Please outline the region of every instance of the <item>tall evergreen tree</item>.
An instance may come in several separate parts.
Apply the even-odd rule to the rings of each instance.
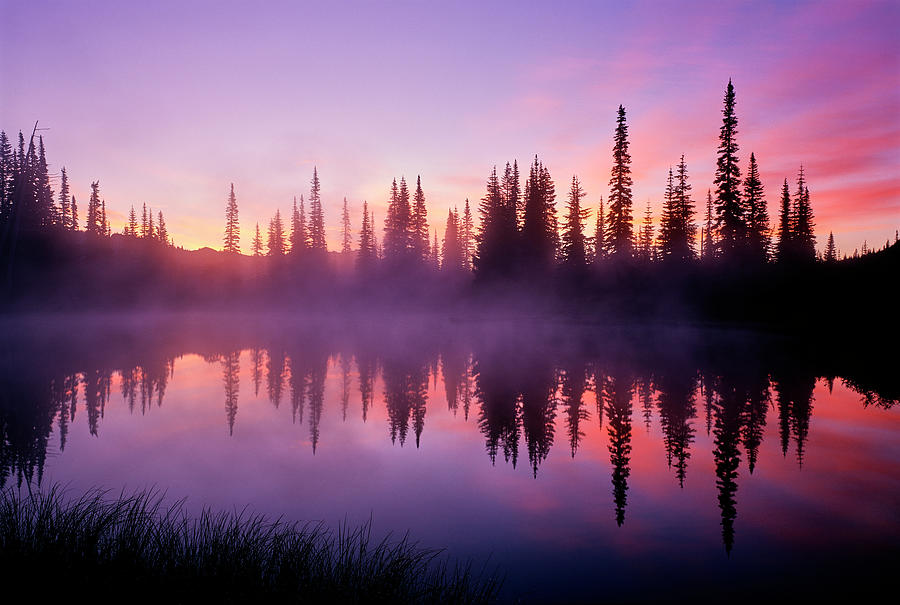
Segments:
[[[255,234],[252,241],[251,246],[251,252],[254,257],[258,257],[262,256],[263,248],[263,242],[261,236],[258,221],[255,226]]]
[[[487,182],[486,192],[479,209],[481,217],[480,230],[477,239],[477,246],[474,260],[475,272],[484,277],[503,275],[507,273],[510,266],[509,261],[512,243],[507,235],[506,222],[507,213],[500,181],[494,166]]]
[[[558,238],[555,203],[555,188],[548,172],[536,155],[525,184],[524,207],[521,234],[521,258],[526,270],[542,272],[552,267],[556,255]]]
[[[11,214],[13,195],[14,182],[16,170],[14,154],[11,144],[5,132],[0,131],[0,229],[7,223]]]
[[[794,243],[798,260],[805,262],[812,262],[816,257],[814,229],[814,220],[810,203],[809,190],[804,177],[803,167],[801,165],[798,181],[798,189],[794,199],[793,213]]]
[[[681,245],[681,213],[675,191],[675,184],[673,171],[671,166],[668,171],[667,182],[664,197],[663,209],[660,223],[659,246],[660,255],[666,260],[681,260],[682,257],[679,250]]]
[[[755,153],[751,153],[747,174],[744,184],[744,202],[747,212],[748,249],[751,257],[760,262],[767,261],[769,254],[769,220],[763,185],[760,179]]]
[[[39,138],[38,153],[36,167],[35,197],[36,205],[35,225],[41,228],[46,228],[59,222],[56,213],[56,208],[53,199],[53,193],[50,182],[48,163],[46,157],[45,148],[42,135]]]
[[[79,231],[77,201],[75,196],[72,194],[70,210],[71,214],[70,221],[70,227],[72,231]]]
[[[833,236],[833,232],[829,232],[829,235],[824,255],[824,260],[827,262],[832,263],[837,260],[837,255],[834,238]]]
[[[305,203],[303,195],[301,193],[299,207],[297,206],[295,201],[292,215],[290,239],[290,251],[293,256],[297,257],[302,256],[305,251],[309,249],[309,240],[305,212]]]
[[[101,231],[101,203],[99,193],[99,181],[94,181],[91,185],[91,194],[88,205],[87,216],[86,231],[91,234],[100,235],[104,232]]]
[[[137,222],[136,213],[133,205],[131,205],[128,222],[126,228],[126,235],[133,237],[137,237]]]
[[[363,212],[363,219],[360,231],[359,248],[359,252],[357,258],[357,268],[363,275],[373,267],[377,259],[377,254],[373,224],[369,215],[367,201],[364,201]]]
[[[350,216],[346,196],[343,200],[342,219],[342,254],[346,256],[350,254],[352,250],[351,242],[351,237]]]
[[[233,183],[231,183],[229,194],[226,207],[226,226],[224,240],[224,249],[225,253],[240,254],[240,238],[238,208]]]
[[[594,259],[595,263],[599,263],[606,257],[605,218],[605,213],[603,199],[601,195],[596,221],[594,237]]]
[[[787,178],[785,178],[783,185],[780,206],[778,236],[776,247],[776,258],[782,262],[789,260],[792,254],[793,244],[793,232],[794,230],[791,203],[791,198]]]
[[[441,258],[440,247],[438,241],[438,236],[436,228],[433,233],[433,242],[430,253],[429,260],[431,267],[434,271],[438,271],[440,268]]]
[[[157,237],[159,242],[165,245],[169,245],[169,238],[164,218],[162,211],[158,211],[158,220]]]
[[[142,212],[141,233],[141,238],[148,239],[150,235],[149,230],[148,214],[147,207],[146,203],[144,203]]]
[[[463,265],[467,271],[472,271],[472,260],[474,252],[474,226],[468,198],[465,199],[464,211],[461,226],[461,240],[462,252],[464,256]]]
[[[316,167],[314,167],[314,172],[311,183],[310,198],[310,223],[309,227],[310,249],[319,256],[323,256],[327,251],[324,221],[324,213],[320,195],[320,184]]]
[[[409,260],[411,247],[412,219],[408,189],[404,177],[401,177],[399,188],[395,178],[392,184],[387,216],[385,221],[383,247],[386,261],[393,264],[404,263]]]
[[[463,269],[464,265],[462,254],[462,247],[459,235],[459,218],[457,214],[454,210],[449,210],[444,234],[443,251],[443,262],[442,269],[446,272],[457,272]]]
[[[275,216],[271,219],[269,227],[267,247],[269,256],[275,258],[279,258],[284,256],[286,247],[283,223],[280,213],[280,210],[276,210]]]
[[[417,175],[417,184],[413,199],[413,204],[410,228],[411,253],[414,259],[424,261],[427,259],[428,244],[428,233],[427,212],[425,196],[421,186],[421,178]]]
[[[631,157],[628,150],[629,147],[625,108],[620,104],[618,111],[616,128],[614,138],[613,158],[614,162],[611,173],[608,217],[607,218],[606,249],[611,256],[619,258],[631,256],[633,247],[632,182],[630,165]]]
[[[70,221],[70,192],[66,168],[62,166],[60,177],[59,208],[60,224],[63,229],[69,229]]]
[[[695,258],[695,246],[697,231],[697,225],[694,217],[696,213],[691,194],[692,187],[689,182],[687,168],[684,155],[682,155],[677,168],[675,194],[680,212],[680,229],[682,236],[682,243],[681,252],[683,260],[689,260]]]
[[[100,223],[100,231],[103,236],[108,236],[110,229],[106,211],[105,199],[101,200]]]
[[[737,153],[739,149],[736,138],[738,121],[735,112],[735,96],[733,83],[729,80],[725,96],[723,114],[723,124],[720,131],[716,173],[714,182],[717,190],[716,200],[717,228],[719,239],[718,244],[723,257],[733,258],[743,250],[746,237],[746,217],[739,189],[741,181]]]
[[[573,176],[568,198],[567,211],[563,227],[561,252],[564,265],[571,270],[580,271],[585,267],[587,259],[586,240],[584,233],[584,225],[590,214],[590,208],[582,208],[582,201],[585,195],[577,176]]]
[[[154,218],[152,208],[150,208],[148,212],[148,239],[153,240],[156,236],[156,230],[154,224]]]

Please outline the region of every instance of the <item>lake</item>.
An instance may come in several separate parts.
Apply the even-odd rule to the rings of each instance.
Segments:
[[[244,509],[292,520],[362,523],[372,518],[376,534],[409,535],[424,546],[445,548],[448,556],[505,573],[504,598],[525,603],[665,600],[730,601],[777,594],[801,600],[819,594],[860,593],[890,584],[900,545],[900,412],[896,361],[841,343],[710,328],[574,324],[533,319],[465,321],[427,316],[314,318],[145,314],[133,316],[37,316],[4,320],[0,370],[0,481],[8,489],[38,489],[61,482],[75,495],[93,486],[118,491],[156,486],[174,500],[185,497],[189,508]]]

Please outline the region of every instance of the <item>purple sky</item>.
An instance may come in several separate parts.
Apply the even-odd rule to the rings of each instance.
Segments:
[[[147,203],[165,213],[169,230],[179,245],[221,247],[224,205],[229,183],[235,183],[246,252],[255,221],[265,225],[277,207],[287,213],[293,196],[308,193],[313,164],[320,170],[330,246],[336,246],[342,197],[349,199],[354,229],[358,229],[363,198],[368,200],[381,224],[392,177],[422,175],[432,225],[442,232],[448,208],[481,198],[491,166],[516,158],[526,167],[537,152],[556,180],[560,207],[573,172],[579,175],[593,207],[607,195],[615,111],[620,102],[628,111],[635,183],[635,217],[641,216],[648,199],[658,216],[668,168],[685,154],[699,207],[711,185],[724,88],[730,76],[735,82],[743,172],[751,150],[758,156],[774,226],[781,182],[806,166],[821,248],[831,229],[841,250],[850,253],[865,240],[880,247],[900,224],[900,2],[883,2],[609,3],[389,2],[254,3],[248,2],[19,2],[0,0],[0,127],[10,135],[41,121],[53,171],[65,165],[82,206],[86,204],[90,182],[99,179],[117,231],[131,204]]]

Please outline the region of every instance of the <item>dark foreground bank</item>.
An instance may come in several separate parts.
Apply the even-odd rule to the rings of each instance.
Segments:
[[[20,586],[39,601],[83,595],[95,602],[146,602],[193,603],[295,602],[308,603],[483,603],[496,601],[501,581],[489,574],[446,562],[437,550],[422,548],[408,539],[372,541],[370,525],[330,530],[318,524],[285,523],[250,514],[205,511],[197,518],[188,517],[178,504],[166,507],[159,492],[148,491],[114,497],[99,489],[75,498],[56,487],[32,494],[9,488],[0,491],[0,576],[7,578],[4,586]]]

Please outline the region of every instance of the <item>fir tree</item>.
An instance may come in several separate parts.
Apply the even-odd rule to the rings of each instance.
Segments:
[[[320,256],[324,256],[327,251],[324,222],[324,213],[320,195],[320,184],[316,167],[314,167],[314,173],[311,181],[310,198],[310,224],[309,228],[310,248],[313,252]]]
[[[617,123],[614,138],[613,158],[614,162],[611,174],[608,218],[607,216],[606,248],[609,254],[614,257],[630,257],[632,253],[633,241],[632,193],[631,158],[628,149],[627,127],[624,107],[620,105],[618,110]]]
[[[155,239],[156,235],[156,230],[154,224],[154,218],[152,208],[150,208],[148,212],[148,233],[147,237],[151,240]]]
[[[158,211],[158,220],[157,235],[158,241],[165,245],[169,245],[169,238],[164,218],[162,211]]]
[[[573,176],[567,206],[567,212],[563,226],[561,254],[564,265],[571,270],[579,271],[584,268],[587,259],[586,242],[584,232],[584,225],[590,214],[590,209],[580,206],[585,194],[576,176]]]
[[[713,202],[711,192],[709,189],[707,195],[707,200],[705,220],[705,224],[702,230],[701,237],[701,259],[708,261],[714,258],[716,253],[716,243],[714,235],[715,226],[713,220]]]
[[[663,259],[670,260],[682,260],[679,252],[681,231],[680,227],[681,219],[681,214],[675,190],[675,182],[672,168],[670,166],[668,173],[659,233],[659,250]]]
[[[825,262],[834,263],[837,259],[837,255],[834,238],[833,236],[833,232],[829,232],[829,236],[827,242],[824,257]]]
[[[695,258],[695,245],[697,226],[694,217],[696,213],[691,195],[692,187],[688,180],[688,173],[684,155],[682,155],[677,168],[675,194],[680,214],[679,227],[680,225],[681,243],[680,251],[682,260],[689,260]]]
[[[346,256],[350,254],[352,250],[351,241],[350,217],[347,200],[345,196],[343,200],[342,219],[342,254]]]
[[[254,257],[258,257],[262,256],[263,248],[263,242],[261,236],[258,221],[255,226],[255,234],[252,241],[251,246],[251,252]]]
[[[268,250],[269,257],[279,258],[284,256],[286,244],[282,219],[280,214],[280,210],[276,210],[275,216],[271,219],[268,232],[268,240],[267,244]]]
[[[75,196],[73,195],[71,199],[71,203],[70,210],[71,214],[70,221],[71,231],[79,231],[77,201]]]
[[[474,252],[474,227],[468,198],[465,199],[464,211],[461,226],[461,245],[463,256],[463,265],[466,271],[472,271],[472,259]]]
[[[792,254],[793,242],[793,222],[790,193],[787,179],[785,178],[783,185],[780,207],[778,237],[776,245],[776,256],[779,261],[783,262],[789,260]]]
[[[736,139],[738,122],[735,113],[735,93],[731,80],[729,80],[724,101],[723,122],[720,132],[717,165],[714,182],[717,190],[716,202],[717,224],[720,251],[724,257],[733,258],[743,249],[746,235],[746,218],[740,194],[740,173],[737,154],[739,148]]]
[[[106,237],[109,233],[109,225],[106,210],[105,199],[101,200],[100,221],[100,233]]]
[[[444,235],[443,250],[443,264],[441,268],[446,272],[455,272],[460,271],[463,267],[462,248],[459,233],[459,219],[457,213],[449,209]]]
[[[46,228],[59,222],[53,200],[53,192],[50,183],[49,173],[44,144],[42,135],[40,135],[35,175],[35,214],[33,220],[33,226],[40,228]]]
[[[376,244],[374,238],[373,224],[368,211],[367,201],[364,201],[363,212],[363,217],[359,239],[359,252],[357,258],[357,267],[361,274],[364,274],[373,267],[377,259],[377,255]]]
[[[0,131],[0,227],[6,224],[10,219],[13,200],[13,192],[16,169],[14,156],[12,146],[5,132]]]
[[[299,208],[294,197],[292,213],[290,240],[290,252],[292,256],[297,257],[302,256],[303,252],[309,248],[308,233],[305,214],[305,201],[301,193]]]
[[[421,178],[417,175],[417,181],[416,190],[414,194],[410,230],[411,254],[414,259],[425,261],[427,258],[428,244],[428,235],[427,212],[425,196],[421,186]]]
[[[230,190],[226,207],[226,224],[224,240],[224,249],[225,253],[240,254],[240,236],[239,227],[238,208],[233,183],[231,183]]]
[[[798,182],[798,191],[795,197],[793,211],[794,243],[798,260],[805,262],[813,261],[816,255],[814,229],[814,219],[810,203],[809,189],[805,182],[803,170],[801,166]]]
[[[60,184],[59,201],[59,214],[60,224],[63,229],[68,229],[70,224],[70,192],[67,175],[65,167],[62,167],[60,176],[61,180]]]
[[[606,257],[605,238],[605,213],[603,199],[601,195],[595,226],[594,243],[594,259],[595,263],[599,263]]]
[[[126,235],[133,237],[137,237],[137,219],[135,210],[133,205],[131,205],[129,216],[128,223],[126,227]]]
[[[148,213],[146,203],[144,203],[142,213],[141,234],[141,238],[150,238],[149,230]]]
[[[760,179],[758,167],[754,153],[751,153],[747,174],[744,184],[744,202],[747,212],[748,247],[751,257],[760,262],[764,262],[768,259],[769,251],[769,220],[766,201],[764,197],[764,189]]]
[[[101,203],[99,193],[99,181],[94,181],[91,185],[91,194],[88,206],[87,215],[86,232],[100,236],[101,232],[101,220],[100,209]]]
[[[548,170],[541,163],[536,155],[525,184],[524,207],[521,234],[521,257],[525,267],[529,271],[543,272],[551,268],[555,259],[557,248],[555,197],[555,189]]]

